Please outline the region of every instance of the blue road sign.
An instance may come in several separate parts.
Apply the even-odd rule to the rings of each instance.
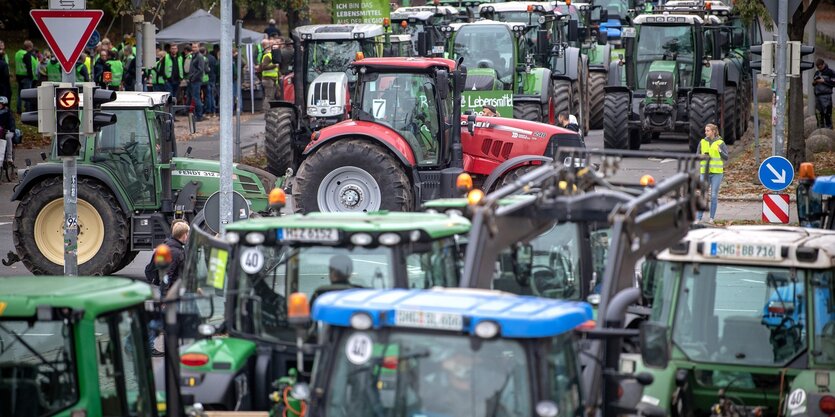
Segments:
[[[92,34],[86,45],[86,48],[95,48],[98,43],[99,43],[101,38],[99,33],[96,29]]]
[[[786,158],[779,156],[771,156],[763,161],[760,166],[758,172],[758,176],[761,183],[770,190],[775,191],[780,191],[786,188],[792,183],[794,176],[794,170],[792,165]]]

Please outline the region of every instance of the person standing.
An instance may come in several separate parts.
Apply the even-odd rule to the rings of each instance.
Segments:
[[[24,41],[23,48],[15,53],[14,61],[15,63],[15,73],[18,84],[17,109],[19,115],[23,110],[21,96],[22,90],[32,88],[37,71],[38,60],[33,53],[33,43],[28,39]],[[31,111],[31,105],[27,101],[26,106],[26,110]]]
[[[172,226],[171,236],[163,242],[170,250],[171,260],[161,280],[155,261],[155,256],[152,256],[150,261],[145,268],[145,273],[146,279],[151,286],[159,286],[158,290],[160,295],[160,299],[164,299],[167,291],[180,277],[183,267],[185,259],[185,245],[189,238],[190,232],[190,228],[187,222],[182,220],[175,220]],[[155,349],[155,340],[163,326],[162,320],[150,320],[149,324],[148,341],[152,356],[162,356],[162,352]]]
[[[135,58],[132,52],[132,47],[128,46],[122,50],[122,61],[124,68],[123,87],[125,91],[135,91],[136,73]]]
[[[62,82],[62,75],[63,71],[56,57],[52,56],[46,63],[47,80],[51,82]]]
[[[558,114],[558,120],[560,127],[574,131],[578,133],[580,129],[579,125],[571,120],[571,115],[567,111],[563,111]]]
[[[813,82],[816,106],[816,110],[818,114],[818,127],[832,129],[832,92],[835,85],[835,71],[828,67],[824,60],[820,58],[816,60],[816,71],[813,78]]]
[[[104,71],[105,73],[109,52],[103,48],[99,50],[98,58],[95,63],[94,68],[94,82],[101,88],[107,88],[107,84],[104,79]]]
[[[10,68],[8,62],[8,58],[5,52],[5,47],[4,43],[0,40],[0,96],[8,98],[12,96],[12,93],[10,77]]]
[[[205,74],[205,68],[206,62],[200,53],[199,44],[192,44],[192,50],[191,61],[189,69],[189,89],[194,105],[194,116],[195,121],[202,121],[203,117],[203,104],[201,98],[201,89],[203,82],[203,78]]]
[[[270,19],[268,27],[266,28],[264,32],[270,39],[281,36],[281,32],[280,31],[277,27],[276,25],[276,21],[274,19]]]
[[[215,97],[215,86],[217,82],[218,73],[214,72],[217,65],[217,60],[215,56],[208,53],[208,50],[204,47],[200,47],[200,53],[203,57],[205,74],[203,78],[203,86],[206,113],[210,116],[215,116],[217,112]]]
[[[260,63],[261,80],[264,92],[264,100],[263,109],[269,109],[269,101],[274,100],[276,96],[276,86],[279,78],[278,67],[272,60],[273,53],[279,53],[279,51],[272,49],[273,43],[265,40],[262,42],[265,52]]]
[[[75,70],[76,82],[90,82],[90,75],[87,68],[85,62],[87,59],[86,54],[82,53],[77,61],[75,65]]]
[[[700,142],[700,154],[707,156],[709,159],[700,161],[700,173],[704,178],[709,186],[710,196],[709,218],[708,223],[714,223],[718,202],[718,196],[720,187],[724,174],[724,162],[728,160],[729,156],[727,147],[718,132],[718,127],[714,124],[707,124],[705,127],[705,137]],[[698,220],[701,221],[704,212],[698,212]]]
[[[180,84],[180,82],[184,75],[183,66],[183,57],[178,55],[178,46],[175,44],[170,44],[169,53],[163,58],[163,76],[166,82],[167,91],[176,99]]]
[[[110,81],[108,82],[105,75],[105,80],[108,89],[117,91],[120,90],[124,73],[124,65],[118,58],[118,53],[114,50],[110,50],[108,54],[108,59],[105,64],[105,74],[110,71]]]

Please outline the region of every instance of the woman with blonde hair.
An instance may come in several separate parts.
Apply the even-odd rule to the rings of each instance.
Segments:
[[[718,127],[714,124],[707,124],[705,127],[705,137],[700,142],[699,153],[708,157],[708,160],[701,160],[700,173],[708,184],[710,191],[710,199],[709,218],[708,223],[714,222],[718,201],[718,195],[720,187],[724,174],[724,162],[729,159],[728,149],[718,132]],[[703,212],[698,212],[698,220],[701,221]]]

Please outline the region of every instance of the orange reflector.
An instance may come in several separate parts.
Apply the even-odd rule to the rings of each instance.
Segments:
[[[640,185],[645,187],[650,186],[650,187],[655,185],[655,180],[653,176],[646,174],[648,175],[643,175],[640,179]]]
[[[705,5],[706,10],[711,10],[712,8],[712,4],[710,2],[706,2]]]
[[[566,0],[565,2],[567,6],[570,6],[571,4],[571,0]]]
[[[457,178],[456,182],[456,186],[459,191],[463,191],[468,192],[473,188],[473,181],[471,176],[467,173],[461,173]]]
[[[484,192],[479,189],[472,189],[467,195],[467,201],[469,205],[477,205],[482,200],[484,196]]]
[[[382,366],[387,369],[394,370],[396,370],[398,366],[398,357],[396,356],[387,356],[383,358]]]
[[[530,4],[528,5],[527,6],[527,11],[528,13],[532,13],[534,9],[534,6]]]
[[[807,179],[811,180],[815,178],[814,164],[810,162],[804,162],[800,164],[799,173],[798,175],[799,179]]]
[[[388,18],[384,18],[383,21],[383,26],[385,27],[389,27],[390,25],[390,19]]]
[[[207,355],[202,353],[186,353],[181,356],[180,360],[181,364],[186,366],[197,367],[205,365],[208,363],[209,359]]]
[[[165,244],[159,244],[155,250],[154,255],[154,262],[156,266],[169,265],[172,261],[172,257],[171,250],[169,246]]]
[[[284,190],[280,188],[275,188],[270,191],[268,196],[268,200],[270,207],[275,208],[279,208],[283,207],[286,203],[286,194]]]
[[[406,20],[402,20],[404,21],[401,21],[400,26],[405,29],[408,25],[408,22]]]
[[[290,295],[288,299],[288,318],[304,318],[309,317],[310,313],[310,307],[308,301],[307,295],[305,293],[297,292]]]
[[[364,58],[364,53],[362,52],[356,52],[355,59],[357,61],[363,60]]]
[[[595,320],[587,320],[579,325],[574,329],[579,330],[587,330],[594,329],[596,325],[596,324]]]
[[[433,0],[433,4],[436,6],[440,5],[440,0]]]

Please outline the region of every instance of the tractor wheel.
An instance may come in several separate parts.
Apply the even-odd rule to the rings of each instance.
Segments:
[[[542,104],[535,102],[520,102],[514,103],[514,107],[513,111],[515,119],[526,120],[538,122],[543,122],[543,108]]]
[[[128,251],[119,264],[115,268],[112,272],[113,273],[120,271],[129,265],[138,255],[140,251]]]
[[[689,107],[689,147],[691,152],[697,152],[697,148],[701,140],[704,136],[704,129],[706,124],[711,123],[716,123],[717,97],[712,94],[697,93],[692,95]]]
[[[736,141],[737,121],[736,94],[736,87],[726,87],[724,94],[724,105],[723,124],[722,122],[723,129],[722,136],[724,141],[727,145],[731,145]]]
[[[294,135],[293,126],[293,119],[295,114],[292,109],[284,107],[270,109],[265,115],[266,123],[266,128],[265,143],[267,162],[267,171],[278,176],[283,176],[286,172],[287,168],[291,168],[295,169],[295,152],[293,144]]]
[[[129,241],[129,230],[127,217],[110,191],[98,182],[80,178],[78,182],[78,241],[77,258],[79,275],[107,275],[115,272],[128,255]],[[25,195],[17,207],[13,229],[13,238],[16,250],[25,265],[33,274],[44,275],[63,275],[63,258],[64,254],[63,233],[64,214],[63,209],[63,186],[61,177],[53,177],[34,185]]]
[[[625,93],[610,93],[605,95],[604,106],[604,148],[609,149],[626,149],[630,141],[630,135],[628,127],[628,119],[630,104],[629,99],[629,95]],[[638,143],[641,143],[639,138]]]
[[[564,111],[571,114],[571,107],[572,103],[571,94],[572,87],[570,81],[560,79],[552,81],[552,98],[554,105],[554,111],[555,121],[558,120],[558,115]]]
[[[340,139],[322,147],[303,161],[298,170],[292,192],[297,211],[304,213],[315,211],[330,212],[371,212],[380,210],[399,211],[410,211],[413,206],[413,197],[411,183],[399,161],[388,152],[386,148],[364,139]]]
[[[581,99],[581,86],[579,80],[571,81],[571,92],[572,104],[571,108],[570,113],[575,115],[578,119],[579,125],[584,135],[588,135],[588,125],[585,119],[585,115],[581,111],[581,106],[583,105],[583,101]]]
[[[604,126],[604,90],[607,80],[607,74],[603,72],[590,72],[589,77],[589,113],[590,129],[602,129]]]
[[[502,177],[501,181],[497,185],[493,187],[494,190],[500,188],[509,184],[515,181],[525,174],[539,167],[541,165],[523,165],[505,173]]]

